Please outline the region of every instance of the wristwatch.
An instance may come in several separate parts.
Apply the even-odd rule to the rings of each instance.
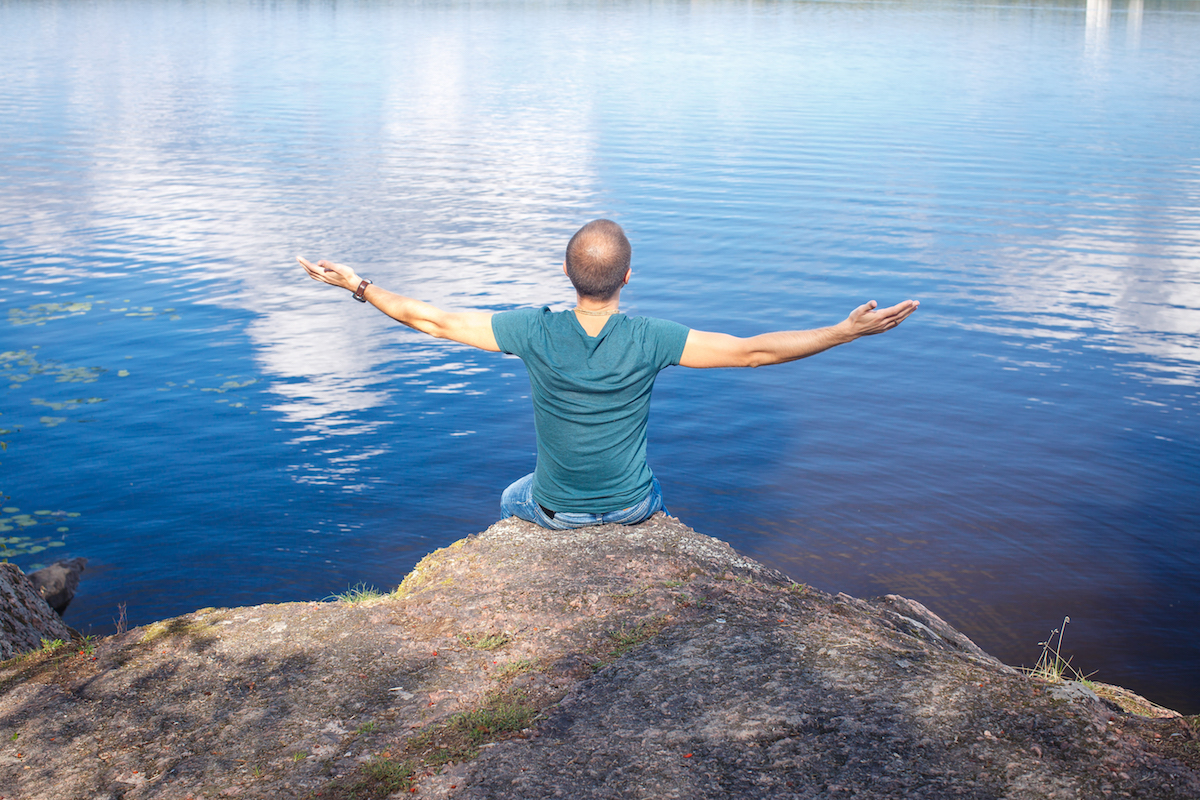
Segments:
[[[354,299],[360,302],[366,303],[365,293],[364,295],[367,286],[373,283],[370,279],[363,279],[353,295]]]

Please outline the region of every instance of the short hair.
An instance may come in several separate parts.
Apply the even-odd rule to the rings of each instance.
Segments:
[[[620,290],[631,262],[631,246],[620,225],[607,219],[597,219],[586,224],[575,233],[567,245],[565,263],[568,277],[579,295],[595,299],[609,299]]]

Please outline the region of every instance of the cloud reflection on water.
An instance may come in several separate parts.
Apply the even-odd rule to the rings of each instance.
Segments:
[[[247,330],[286,421],[324,437],[367,432],[381,423],[364,419],[363,411],[386,406],[396,393],[415,391],[392,371],[440,365],[458,358],[455,345],[416,346],[417,336],[335,290],[308,281],[293,260],[295,253],[343,260],[386,287],[451,308],[501,308],[572,299],[557,265],[566,236],[587,215],[597,193],[590,102],[584,89],[570,82],[540,81],[535,92],[512,92],[502,76],[513,52],[460,8],[414,33],[391,20],[358,17],[337,36],[372,45],[334,59],[304,48],[264,64],[258,42],[278,35],[304,41],[326,12],[247,16],[241,29],[224,29],[218,42],[189,25],[170,24],[187,9],[168,5],[156,10],[148,28],[130,28],[119,11],[59,21],[54,63],[45,52],[28,52],[59,127],[29,141],[32,149],[55,153],[56,171],[19,173],[0,194],[4,206],[23,209],[20,226],[6,225],[7,244],[30,255],[22,279],[42,284],[136,276],[191,291],[195,300],[253,311]],[[473,393],[477,386],[456,369],[423,388],[424,393]],[[40,253],[91,254],[89,258],[40,258]],[[307,164],[301,171],[287,168],[287,159]]]
[[[1159,363],[1145,375],[1150,381],[1188,385],[1200,384],[1200,279],[1200,229],[1200,203],[1193,209],[1173,207],[1164,213],[1152,208],[1114,206],[1103,217],[1074,220],[1046,242],[1028,243],[997,254],[995,262],[1006,265],[1008,291],[994,298],[997,307],[1012,313],[1013,328],[1003,330],[1006,335],[1037,338],[1086,339],[1087,345],[1145,356]]]
[[[380,100],[377,145],[363,152],[375,160],[368,169],[349,170],[336,181],[339,207],[370,210],[345,219],[346,231],[304,244],[310,256],[342,259],[384,287],[452,309],[490,309],[569,300],[569,288],[556,266],[565,238],[595,193],[587,103],[569,84],[542,85],[536,105],[513,103],[504,94],[479,99],[480,76],[490,59],[502,57],[473,39],[468,28],[457,28],[415,42],[401,54],[389,52]],[[342,415],[386,405],[395,395],[415,392],[448,394],[481,392],[468,377],[492,368],[457,361],[463,348],[451,343],[433,343],[374,312],[357,307],[341,292],[306,281],[290,263],[280,278],[287,300],[263,307],[250,329],[268,373],[303,384],[285,384],[307,404],[305,424],[314,425],[326,407]],[[288,237],[303,242],[305,221],[300,217]],[[435,377],[404,380],[409,369]],[[335,252],[310,252],[321,245]]]

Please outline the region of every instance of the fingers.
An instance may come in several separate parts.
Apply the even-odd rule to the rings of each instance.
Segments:
[[[901,309],[896,320],[897,324],[912,315],[919,308],[919,302],[910,300],[900,304]]]
[[[856,308],[851,312],[850,317],[852,320],[856,320],[860,319],[877,307],[877,301],[872,300]]]
[[[880,316],[887,318],[890,317],[897,324],[915,312],[919,306],[919,301],[907,300],[896,305],[878,312]]]
[[[919,301],[907,300],[888,308],[876,310],[878,305],[876,301],[872,300],[857,308],[851,315],[851,321],[856,329],[859,336],[869,336],[891,330],[916,311],[919,306]]]
[[[319,260],[316,266],[321,270],[323,274],[332,274],[343,277],[350,275],[353,271],[349,267],[327,260]]]
[[[336,284],[339,278],[343,277],[343,273],[347,269],[339,265],[322,259],[315,264],[298,255],[297,260],[311,278],[325,283]]]
[[[320,260],[314,264],[301,256],[297,256],[297,260],[311,278],[317,281],[353,291],[360,284],[360,279],[353,268],[327,260]]]
[[[320,280],[320,270],[315,266],[301,256],[297,256],[297,261],[304,269],[309,276],[316,280]]]

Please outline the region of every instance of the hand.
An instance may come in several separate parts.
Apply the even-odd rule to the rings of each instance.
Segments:
[[[853,310],[843,325],[848,325],[851,335],[855,338],[877,334],[893,329],[918,309],[919,301],[907,300],[889,308],[876,310],[877,302],[873,300]]]
[[[297,255],[297,260],[312,279],[352,291],[356,291],[362,279],[350,267],[325,260],[318,261],[315,265],[301,257]]]

